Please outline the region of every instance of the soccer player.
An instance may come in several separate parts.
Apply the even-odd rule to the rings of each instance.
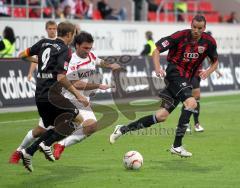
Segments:
[[[200,15],[196,15],[192,20],[191,25],[191,29],[182,30],[161,39],[156,43],[157,49],[155,49],[152,56],[156,75],[159,77],[165,77],[166,87],[159,95],[162,99],[161,108],[153,115],[144,116],[136,121],[132,122],[127,125],[117,125],[110,137],[110,143],[114,143],[120,137],[127,132],[149,127],[154,124],[165,121],[170,114],[176,107],[182,101],[184,108],[181,113],[176,131],[174,142],[170,149],[170,153],[185,157],[191,157],[192,153],[188,151],[183,147],[182,142],[185,133],[192,113],[197,106],[196,100],[192,95],[192,88],[190,82],[191,79],[202,63],[207,55],[210,59],[211,63],[207,70],[202,70],[198,75],[204,80],[218,67],[218,56],[216,48],[216,42],[214,38],[203,31],[206,29],[206,21],[204,16]],[[166,71],[160,66],[160,58],[159,53],[166,51],[169,50],[167,58],[168,64]]]
[[[75,37],[74,44],[76,51],[72,56],[71,60],[69,64],[69,67],[67,75],[68,79],[72,81],[75,87],[83,91],[83,95],[89,100],[89,95],[92,90],[97,89],[109,89],[109,86],[95,83],[97,78],[95,75],[96,65],[105,68],[109,68],[114,71],[122,68],[117,63],[110,64],[103,60],[99,58],[91,51],[94,41],[92,35],[86,32],[82,32]],[[97,121],[95,116],[92,110],[89,106],[84,108],[82,104],[75,100],[73,96],[68,94],[69,92],[65,94],[65,97],[69,98],[75,106],[79,109],[80,113],[83,118],[83,122],[80,126],[80,128],[71,135],[54,145],[54,157],[58,160],[63,152],[65,147],[68,147],[81,141],[92,134],[97,130]],[[90,90],[89,93],[83,90]]]
[[[29,147],[20,151],[23,164],[27,170],[31,172],[33,171],[32,158],[35,152],[39,149],[43,152],[46,158],[51,161],[55,160],[50,147],[54,142],[62,139],[74,131],[73,121],[82,121],[82,118],[78,114],[78,109],[67,99],[61,94],[63,87],[74,95],[79,102],[83,103],[84,107],[89,105],[88,100],[83,96],[80,93],[71,83],[66,77],[66,73],[68,68],[68,64],[70,60],[70,55],[68,45],[72,42],[75,32],[75,26],[69,22],[61,22],[57,28],[57,34],[58,36],[56,40],[42,39],[31,47],[20,53],[19,56],[23,58],[30,57],[37,55],[38,62],[37,87],[36,85],[35,99],[39,115],[42,118],[45,128],[53,124],[54,128],[47,131]]]
[[[21,156],[20,155],[20,151],[25,148],[26,148],[32,144],[37,138],[47,130],[52,128],[54,127],[50,126],[47,128],[45,128],[41,118],[40,117],[38,125],[36,127],[29,131],[28,132],[19,146],[12,154],[9,160],[9,163],[13,164],[17,164],[19,161]],[[46,22],[45,27],[47,34],[47,38],[51,40],[55,40],[57,36],[57,25],[55,21],[50,20]],[[28,80],[30,81],[32,77],[33,72],[37,69],[37,63],[31,63],[30,66],[28,74]],[[35,61],[37,61],[37,59],[32,60]]]

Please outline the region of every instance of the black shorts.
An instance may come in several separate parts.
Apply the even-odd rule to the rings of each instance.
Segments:
[[[165,108],[170,114],[175,108],[176,108],[179,103],[180,102],[184,102],[187,98],[192,97],[192,87],[188,80],[186,78],[180,77],[175,77],[175,78],[170,81],[166,80],[165,79],[166,84],[166,88],[162,90],[159,94],[159,97],[162,98],[162,102],[161,107]]]
[[[78,115],[79,111],[70,101],[62,96],[63,97],[58,98],[59,100],[53,102],[51,101],[46,100],[44,101],[36,101],[38,112],[43,121],[44,125],[46,128],[51,125],[54,126],[55,126],[55,119],[61,115],[66,113],[71,115],[69,120],[71,121],[73,119]]]
[[[198,76],[194,76],[191,81],[191,84],[193,89],[197,89],[200,88],[200,84],[201,78]]]

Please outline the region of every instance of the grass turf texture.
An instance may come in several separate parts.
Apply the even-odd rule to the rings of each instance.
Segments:
[[[120,187],[186,187],[210,187],[224,187],[228,188],[239,187],[240,181],[240,152],[239,148],[240,138],[239,134],[240,130],[240,119],[239,115],[240,109],[240,95],[233,95],[231,96],[224,96],[203,98],[201,102],[201,114],[200,119],[202,124],[205,129],[204,133],[197,133],[187,134],[184,140],[184,144],[188,150],[193,153],[193,157],[187,159],[172,155],[167,151],[172,143],[174,138],[174,131],[178,118],[180,108],[176,109],[166,122],[160,125],[156,125],[146,130],[133,132],[119,139],[114,145],[110,145],[108,141],[110,135],[113,129],[116,124],[123,124],[130,121],[121,113],[118,113],[118,119],[110,126],[103,129],[85,140],[81,143],[65,149],[61,159],[53,163],[48,162],[41,153],[37,152],[33,159],[34,173],[29,173],[23,168],[22,164],[16,165],[7,164],[10,155],[19,144],[28,131],[38,123],[38,116],[36,112],[28,112],[0,114],[0,140],[0,187],[72,187],[109,187],[113,188]],[[122,158],[125,152],[131,150],[137,150],[144,156],[144,166],[138,171],[133,171],[125,170],[122,165]],[[137,118],[152,113],[156,107],[153,103],[153,106],[137,107],[139,109],[148,109],[149,111],[137,112]],[[113,111],[111,108],[116,109],[116,106],[110,105],[107,118],[104,118],[103,123],[108,121]],[[133,109],[127,107],[126,111],[128,115]],[[96,116],[100,117],[99,112]],[[102,106],[97,109],[101,110]]]

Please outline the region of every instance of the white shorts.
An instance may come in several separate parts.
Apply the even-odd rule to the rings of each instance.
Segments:
[[[97,121],[96,117],[91,108],[90,105],[86,107],[83,106],[83,104],[75,100],[71,100],[72,103],[78,108],[79,112],[79,114],[83,117],[83,121],[90,119],[92,119],[96,121]],[[53,126],[50,126],[46,128],[43,123],[42,118],[39,118],[39,126],[47,130],[54,128]]]
[[[77,101],[76,102],[76,98],[75,100],[70,100],[78,109],[79,110],[79,114],[82,116],[84,121],[89,119],[93,119],[93,120],[97,121],[96,117],[91,108],[90,105],[86,107],[83,106],[83,104]]]
[[[47,130],[54,128],[54,126],[49,126],[46,128],[43,123],[41,116],[39,119],[39,127],[40,127]]]

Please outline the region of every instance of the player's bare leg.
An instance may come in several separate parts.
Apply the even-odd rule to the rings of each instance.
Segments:
[[[58,143],[54,145],[54,152],[53,154],[56,160],[60,159],[61,155],[66,147],[68,147],[72,145],[80,142],[86,138],[87,137],[91,135],[95,132],[97,131],[97,124],[96,120],[92,119],[86,119],[82,124],[78,125],[77,130],[73,132],[74,133],[59,142]]]
[[[200,124],[199,120],[200,110],[200,88],[196,88],[198,89],[193,89],[193,96],[196,100],[197,102],[197,106],[194,113],[193,112],[194,120],[194,128],[196,132],[203,132],[204,130],[204,129]]]

